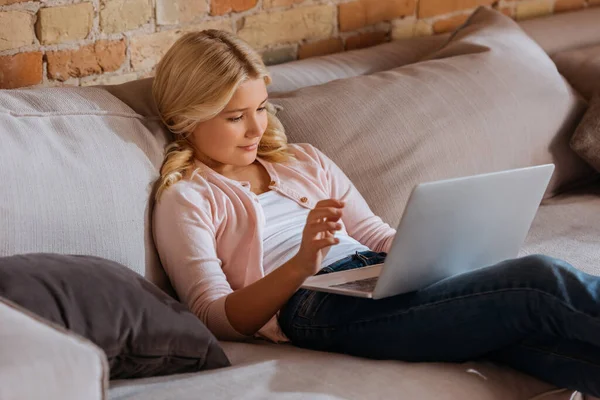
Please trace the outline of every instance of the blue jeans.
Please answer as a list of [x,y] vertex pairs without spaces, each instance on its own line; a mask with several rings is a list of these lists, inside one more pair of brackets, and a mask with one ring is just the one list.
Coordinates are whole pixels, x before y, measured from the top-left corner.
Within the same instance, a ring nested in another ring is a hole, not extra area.
[[[534,255],[510,260],[445,279],[420,290],[379,300],[367,299],[302,289],[298,290],[281,310],[279,320],[281,328],[295,346],[318,350],[341,353],[376,359],[392,359],[417,362],[463,362],[469,360],[483,359],[502,363],[560,387],[600,396],[600,278],[581,272],[563,261],[540,255]],[[381,263],[387,254],[365,251],[349,256],[321,270],[319,274],[345,270]]]

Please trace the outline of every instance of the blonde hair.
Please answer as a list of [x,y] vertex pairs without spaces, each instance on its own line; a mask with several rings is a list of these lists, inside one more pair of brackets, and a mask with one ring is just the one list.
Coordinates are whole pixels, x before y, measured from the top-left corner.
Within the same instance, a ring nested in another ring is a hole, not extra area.
[[[158,63],[152,89],[153,96],[162,121],[175,136],[175,140],[166,147],[164,160],[161,169],[156,195],[157,202],[163,191],[194,170],[194,160],[197,156],[188,138],[198,123],[211,119],[220,113],[227,105],[240,85],[248,79],[264,79],[266,84],[271,84],[271,78],[261,58],[247,43],[230,33],[211,29],[202,31],[187,33],[177,40]],[[272,104],[267,102],[266,106],[268,118],[267,128],[258,146],[258,156],[270,162],[286,162],[294,158],[287,148],[287,139],[282,125],[275,115],[275,110]]]

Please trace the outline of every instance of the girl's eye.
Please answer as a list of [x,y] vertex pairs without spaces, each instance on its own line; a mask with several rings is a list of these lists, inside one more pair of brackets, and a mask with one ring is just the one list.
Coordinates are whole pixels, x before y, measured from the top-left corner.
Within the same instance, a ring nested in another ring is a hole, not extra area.
[[[231,122],[238,122],[242,120],[243,119],[243,115],[238,116],[240,117],[234,117],[226,119]],[[262,112],[266,110],[266,106],[265,106],[258,108],[257,111]]]
[[243,116],[242,114],[242,116],[230,118],[228,118],[229,121],[234,122],[238,122],[242,120]]

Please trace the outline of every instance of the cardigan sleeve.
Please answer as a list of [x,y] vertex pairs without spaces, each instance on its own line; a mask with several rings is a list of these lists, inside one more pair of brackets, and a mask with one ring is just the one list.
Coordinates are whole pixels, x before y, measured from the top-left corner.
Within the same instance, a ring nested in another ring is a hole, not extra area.
[[340,199],[346,194],[346,197],[342,220],[349,235],[373,251],[380,252],[389,252],[392,241],[396,233],[395,229],[391,228],[387,223],[383,222],[381,218],[373,213],[368,204],[359,191],[342,170],[332,160],[319,150],[312,146],[310,146],[316,154],[322,166],[325,170],[331,198]]
[[153,233],[155,242],[163,267],[180,299],[197,316],[202,320],[207,327],[219,340],[240,340],[250,338],[234,330],[227,317],[225,310],[225,302],[227,295],[233,292],[221,267],[221,261],[217,256],[216,249],[215,228],[209,206],[205,196],[192,188],[176,184],[164,191],[160,199],[156,204],[153,211]]

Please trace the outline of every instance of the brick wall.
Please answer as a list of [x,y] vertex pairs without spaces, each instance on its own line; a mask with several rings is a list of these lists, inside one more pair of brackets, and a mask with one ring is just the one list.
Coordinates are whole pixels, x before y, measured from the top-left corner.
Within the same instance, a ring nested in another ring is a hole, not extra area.
[[40,86],[114,84],[152,75],[155,64],[175,40],[186,31],[215,28],[233,31],[260,51],[267,65],[374,45],[386,41],[420,35],[429,35],[450,31],[462,23],[473,9],[480,5],[491,5],[518,20],[599,5],[600,0],[274,0],[51,0],[38,1],[17,0],[0,0],[0,88]]

